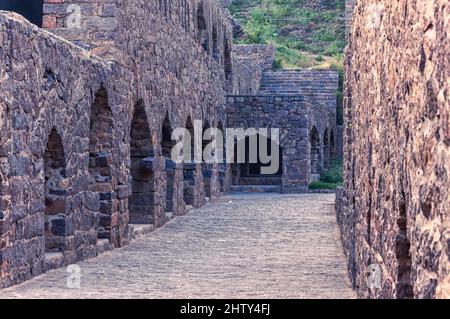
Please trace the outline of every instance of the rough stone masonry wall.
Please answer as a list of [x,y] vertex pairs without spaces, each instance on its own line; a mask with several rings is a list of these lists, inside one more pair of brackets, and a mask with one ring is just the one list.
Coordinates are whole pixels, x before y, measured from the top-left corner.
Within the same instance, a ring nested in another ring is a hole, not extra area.
[[271,70],[275,56],[275,47],[272,45],[235,45],[233,48],[233,53],[232,57],[234,78],[232,92],[235,94],[247,95],[258,94],[263,76],[264,71]]
[[[231,47],[231,26],[214,1],[189,1],[189,10],[185,12],[187,16],[187,24],[183,25],[181,15],[183,11],[174,11],[170,14],[162,14],[157,1],[132,0],[123,2],[118,17],[119,28],[116,44],[120,51],[124,52],[128,59],[126,63],[135,75],[135,101],[142,100],[145,106],[156,153],[160,155],[161,127],[167,113],[172,129],[186,126],[188,116],[192,121],[201,120],[216,128],[219,122],[226,128],[225,109],[227,86],[227,73],[226,63],[231,57],[231,51],[226,53],[225,46]],[[207,50],[198,42],[199,32],[196,22],[198,17],[192,12],[197,12],[201,5],[203,10],[209,42]],[[194,202],[195,207],[201,206],[205,201],[204,184],[201,167],[198,166],[195,173],[196,187]],[[219,191],[217,166],[213,166],[209,182],[213,185],[212,194],[217,195]],[[214,29],[217,34],[217,43],[214,45]],[[146,17],[141,19],[128,19],[134,16]],[[176,10],[174,5],[179,3],[173,1],[172,10]],[[158,188],[163,183],[156,183]],[[163,192],[162,187],[158,193]]]
[[[448,0],[390,1],[367,1],[361,0],[356,3],[346,59],[345,160],[345,187],[337,204],[339,221],[349,263],[350,275],[360,297],[385,298],[450,298],[450,105],[449,101],[450,47],[450,16]],[[367,285],[366,281],[377,269],[381,269],[381,286]]]
[[[162,137],[161,129],[164,118],[168,114],[171,128],[185,127],[188,116],[193,120],[202,120],[213,126],[226,122],[224,111],[226,93],[233,85],[233,74],[231,57],[232,39],[232,31],[228,17],[213,0],[186,0],[182,1],[164,0],[160,1],[152,0],[101,0],[90,2],[72,0],[61,2],[48,1],[44,7],[45,19],[52,21],[56,18],[56,27],[50,24],[45,25],[52,31],[78,44],[84,36],[88,45],[82,44],[96,54],[119,63],[130,69],[134,75],[133,83],[134,103],[142,102],[145,108],[157,159],[154,163],[155,179],[158,189],[155,189],[156,199],[156,223],[164,223],[163,195],[165,186],[164,163],[159,145]],[[68,7],[75,4],[81,8],[81,29],[75,30],[67,25]],[[196,186],[194,206],[199,206],[204,203],[203,182],[200,166],[195,177]],[[213,195],[218,193],[218,177],[217,166],[212,169],[211,183],[215,185]],[[202,18],[203,32],[199,27],[199,18]],[[176,184],[181,184],[179,179]]]
[[[107,91],[107,103],[112,111],[110,120],[115,123],[113,132],[114,138],[112,147],[116,150],[108,160],[112,178],[110,194],[118,194],[113,203],[115,210],[109,210],[109,223],[111,243],[117,245],[125,244],[128,239],[128,215],[126,205],[128,189],[128,174],[126,158],[127,127],[131,112],[131,86],[122,78],[129,78],[130,74],[114,65],[91,56],[81,49],[33,26],[16,14],[8,14],[1,12],[0,17],[0,69],[2,73],[0,84],[0,201],[0,287],[8,286],[25,280],[57,265],[44,258],[50,235],[57,239],[63,259],[57,261],[67,264],[96,255],[98,251],[97,243],[101,213],[108,211],[100,206],[99,193],[90,189],[90,120],[91,108],[98,92]],[[63,160],[60,164],[62,168],[57,185],[49,185],[44,174],[46,170],[46,148],[50,135],[59,136],[62,146]],[[51,195],[60,197],[47,206],[50,197],[47,193],[46,184]]]
[[280,128],[280,145],[282,149],[282,164],[283,168],[282,179],[282,193],[306,192],[311,179],[311,155],[310,132],[316,127],[320,137],[320,150],[324,150],[324,133],[336,128],[335,112],[330,112],[328,107],[318,102],[315,96],[243,96],[229,96],[227,112],[229,126],[235,128]]
[[[153,205],[154,215],[149,218],[157,228],[170,218],[184,213],[183,168],[167,159],[171,132],[176,127],[186,127],[187,119],[207,121],[210,126],[226,126],[225,109],[226,90],[232,81],[231,62],[231,26],[214,1],[134,1],[100,1],[47,1],[44,7],[46,29],[89,49],[85,51],[61,39],[32,27],[26,22],[10,14],[1,13],[2,69],[6,75],[0,82],[2,87],[1,146],[0,269],[1,287],[18,283],[57,265],[45,258],[44,220],[55,221],[55,230],[63,244],[52,248],[63,252],[65,264],[94,255],[99,251],[99,239],[107,238],[116,247],[128,241],[128,211],[133,192],[132,159],[140,158],[140,167],[151,172],[153,184],[148,183],[144,191],[155,193],[145,204]],[[197,207],[205,203],[205,188],[201,167],[199,163],[195,168],[194,200],[192,204]],[[70,3],[81,6],[81,29],[67,26],[67,10]],[[52,210],[67,211],[65,218],[43,217],[44,199],[49,192],[53,203]],[[219,193],[219,173],[216,165],[207,173],[211,197]],[[105,141],[97,143],[89,134],[93,127]],[[102,126],[90,125],[94,115],[105,122]],[[117,63],[110,63],[89,53],[95,53]],[[49,134],[52,138],[48,148],[50,152],[44,152]],[[52,187],[43,187],[47,177]],[[132,136],[137,131],[147,137]],[[53,150],[62,144],[63,152]],[[107,226],[110,233],[104,233],[102,228]],[[133,123],[139,123],[138,128],[131,129]],[[50,162],[46,170],[43,162]],[[197,14],[202,13],[201,24]],[[77,38],[84,39],[85,43],[78,42]],[[173,209],[168,211],[172,199]]]

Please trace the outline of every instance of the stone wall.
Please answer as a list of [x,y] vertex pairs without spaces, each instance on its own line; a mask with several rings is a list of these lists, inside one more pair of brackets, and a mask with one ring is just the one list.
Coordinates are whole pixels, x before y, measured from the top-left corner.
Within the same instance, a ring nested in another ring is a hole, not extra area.
[[357,0],[345,0],[345,23],[346,37],[348,38],[349,35],[351,30],[352,21],[352,17],[355,5],[355,1]]
[[[327,147],[331,131],[336,127],[335,113],[331,112],[325,105],[320,104],[314,96],[254,96],[229,96],[227,111],[229,126],[235,128],[280,128],[280,145],[282,149],[282,192],[286,193],[307,191],[309,184],[313,179],[311,166],[314,161],[311,149],[316,148],[319,156],[318,163],[322,170],[325,166],[325,158],[330,151]],[[311,135],[317,131],[317,145],[311,145]]]
[[[202,120],[216,126],[219,122],[226,124],[224,109],[226,92],[233,87],[232,44],[232,31],[228,14],[222,11],[214,0],[155,1],[129,0],[101,0],[90,2],[72,0],[62,2],[48,1],[44,7],[45,28],[80,45],[101,57],[117,62],[127,68],[135,75],[133,79],[133,100],[135,105],[141,103],[145,109],[149,127],[149,135],[152,142],[152,156],[157,157],[162,155],[159,143],[162,137],[162,121],[167,119],[171,130],[177,127],[184,127],[189,116],[192,120]],[[153,190],[157,209],[155,223],[164,223],[164,202],[162,193],[165,186],[164,160],[154,160],[152,169],[157,189]],[[197,207],[204,203],[202,171],[200,167],[196,172],[193,204]],[[74,8],[79,8],[81,28],[72,27]],[[212,169],[211,184],[218,185],[218,176],[217,169]],[[174,180],[176,189],[181,180]],[[218,193],[217,185],[212,193]]]
[[[94,256],[99,252],[98,237],[102,225],[112,245],[120,246],[128,242],[128,214],[126,204],[128,193],[127,148],[129,119],[131,112],[131,85],[121,79],[132,77],[127,71],[89,55],[82,49],[33,27],[18,15],[1,13],[0,18],[0,68],[4,75],[0,83],[1,90],[0,161],[1,165],[0,246],[0,287],[7,286],[27,279],[53,267]],[[109,113],[96,124],[106,126],[109,121],[114,122],[112,146],[116,151],[102,158],[92,159],[92,143],[97,145],[95,139],[103,139],[90,129],[90,115],[100,97]],[[91,160],[97,160],[99,165],[109,169],[111,178],[101,191],[92,188],[90,165]],[[101,197],[111,197],[111,201],[102,206]],[[108,221],[100,221],[106,216]]]
[[[1,12],[0,17],[1,65],[2,112],[0,116],[0,201],[0,287],[7,286],[23,281],[48,269],[89,257],[113,246],[122,246],[129,241],[128,224],[148,224],[159,227],[171,218],[186,213],[186,204],[198,207],[205,203],[206,189],[212,198],[227,188],[227,167],[192,165],[176,165],[170,158],[172,129],[187,126],[189,121],[201,120],[212,127],[227,126],[225,113],[226,93],[232,86],[233,72],[231,57],[232,32],[228,17],[217,6],[214,1],[145,1],[141,0],[53,1],[44,3],[44,25],[46,29],[79,45],[84,49],[31,25],[17,15]],[[81,7],[81,27],[75,27],[69,23],[71,4]],[[189,204],[186,193],[193,195]]]
[[235,45],[233,48],[233,56],[232,54],[234,79],[232,93],[235,94],[242,94],[246,95],[257,94],[259,90],[263,76],[264,71],[271,70],[275,56],[275,48],[271,45]]
[[[406,0],[373,2],[361,0],[356,3],[346,59],[345,127],[345,188],[338,195],[337,210],[345,248],[349,262],[349,272],[360,297],[383,298],[450,298],[450,180],[448,174],[450,167],[450,130],[449,79],[450,62],[447,55],[450,49],[448,1],[442,0],[410,2]],[[380,273],[380,286],[375,279],[369,286],[366,279],[374,279]]]
[[[228,20],[223,16],[213,1],[189,2],[190,12],[203,11],[207,36],[210,40],[208,45],[200,44],[200,32],[194,22],[194,16],[189,16],[187,24],[183,25],[175,13],[164,15],[155,2],[133,0],[122,3],[120,14],[118,14],[118,34],[116,39],[117,47],[128,59],[126,63],[135,75],[135,101],[142,101],[145,107],[156,154],[163,154],[158,144],[161,140],[163,122],[167,117],[170,130],[179,127],[186,127],[189,117],[192,121],[200,120],[214,127],[221,123],[226,127],[225,109],[227,86],[232,79],[232,74],[228,72],[231,55],[231,51],[226,52],[225,47],[231,48],[231,28]],[[193,205],[197,207],[203,205],[205,195],[203,189],[204,182],[213,184],[213,194],[217,194],[218,176],[217,168],[213,168],[209,179],[204,181],[200,165],[195,171],[195,187]],[[163,194],[164,183],[157,183],[155,193]],[[158,211],[156,216],[164,216],[162,204],[157,202]],[[158,167],[156,161],[154,169],[164,175],[162,166]],[[145,16],[145,19],[129,19],[130,16],[141,16]],[[217,35],[217,47],[212,41],[215,31]],[[181,209],[178,213],[175,206],[175,215],[182,214]]]

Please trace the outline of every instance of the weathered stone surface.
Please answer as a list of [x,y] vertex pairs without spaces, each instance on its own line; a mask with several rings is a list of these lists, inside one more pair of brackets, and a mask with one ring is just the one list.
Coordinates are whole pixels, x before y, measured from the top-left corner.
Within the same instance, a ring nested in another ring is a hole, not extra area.
[[271,45],[237,45],[233,47],[233,53],[232,57],[233,61],[233,68],[234,78],[232,92],[234,94],[245,94],[249,95],[258,93],[262,79],[264,71],[271,70],[273,62],[275,58],[275,48]]
[[[450,181],[448,174],[450,167],[450,117],[449,86],[450,64],[449,55],[450,45],[448,0],[394,1],[363,1],[356,1],[346,57],[345,130],[345,188],[338,193],[337,210],[352,281],[360,297],[387,298],[450,298],[450,264],[447,246],[450,234]],[[381,272],[381,287],[368,287],[366,281],[371,265],[378,265]],[[349,9],[355,1],[348,1]]]

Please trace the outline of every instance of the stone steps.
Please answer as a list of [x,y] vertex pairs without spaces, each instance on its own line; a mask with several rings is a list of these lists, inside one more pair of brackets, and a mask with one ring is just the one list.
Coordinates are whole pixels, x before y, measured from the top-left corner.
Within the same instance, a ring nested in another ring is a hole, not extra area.
[[334,96],[338,87],[339,76],[337,72],[328,70],[285,70],[281,71],[268,71],[264,72],[260,87],[259,93],[265,95],[290,95],[315,94],[323,96]]
[[280,193],[281,191],[281,187],[276,185],[231,185],[230,188],[231,192],[240,193]]

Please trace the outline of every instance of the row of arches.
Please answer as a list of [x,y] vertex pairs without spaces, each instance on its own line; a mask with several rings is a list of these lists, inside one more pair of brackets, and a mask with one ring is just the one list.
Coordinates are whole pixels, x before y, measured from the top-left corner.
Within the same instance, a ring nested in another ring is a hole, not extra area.
[[221,59],[221,54],[219,46],[220,44],[218,28],[216,24],[213,24],[211,34],[212,39],[210,41],[210,34],[208,29],[208,25],[205,13],[204,1],[200,1],[197,6],[196,14],[197,34],[197,41],[206,53],[210,53],[215,60],[219,62],[222,62],[225,73],[226,79],[230,80],[232,73],[231,45],[230,38],[229,40],[225,31],[223,37],[222,50],[223,48],[223,59]]
[[337,154],[336,152],[335,137],[334,130],[329,131],[328,127],[325,129],[322,138],[317,127],[313,126],[310,131],[310,172],[312,179],[318,179],[323,171],[328,169],[332,160],[336,158]]
[[[154,136],[151,131],[144,103],[141,99],[135,104],[130,127],[129,152],[129,171],[131,190],[128,199],[129,224],[152,224],[158,226],[173,216],[184,213],[186,205],[194,205],[200,201],[196,198],[203,177],[205,196],[214,196],[211,185],[215,175],[211,172],[215,169],[209,165],[189,163],[177,164],[170,157],[175,142],[172,138],[173,128],[167,112],[161,126],[160,148],[156,146]],[[117,184],[115,177],[117,169],[114,163],[114,131],[115,125],[113,113],[108,103],[107,91],[102,88],[95,95],[91,108],[89,140],[89,191],[96,194],[99,201],[98,239],[113,239],[116,225],[112,223],[112,216],[116,214]],[[63,141],[56,127],[52,127],[49,135],[43,157],[45,189],[45,250],[50,253],[64,251],[66,232],[68,190],[71,188],[66,168],[67,162]],[[193,121],[189,115],[185,126],[194,136]],[[208,123],[204,126],[204,131],[210,127]],[[161,184],[164,189],[161,194]],[[223,126],[219,121],[219,128]]]

